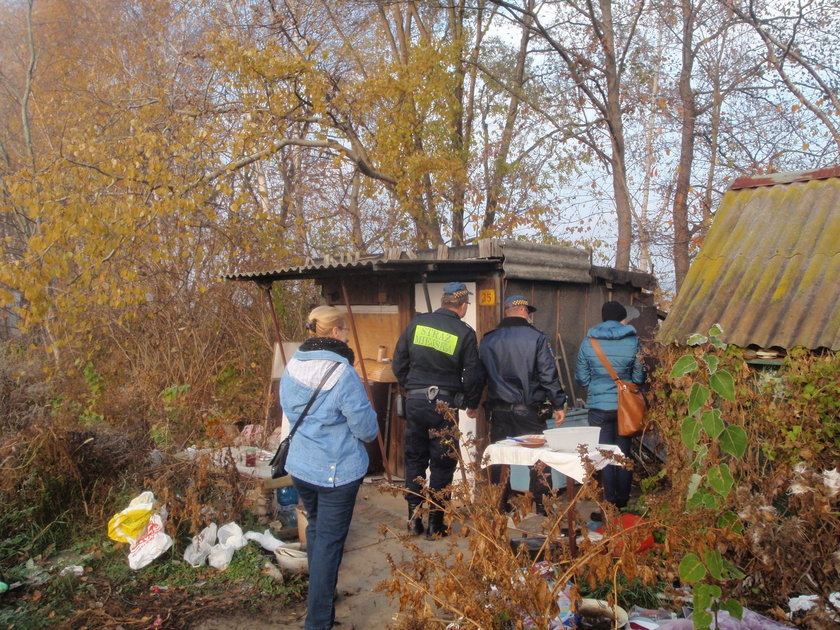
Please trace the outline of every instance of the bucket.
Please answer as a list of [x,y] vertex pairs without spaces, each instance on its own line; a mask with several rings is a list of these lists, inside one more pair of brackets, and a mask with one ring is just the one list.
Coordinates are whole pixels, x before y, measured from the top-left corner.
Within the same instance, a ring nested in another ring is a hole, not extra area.
[[291,571],[308,573],[307,552],[290,547],[284,546],[275,548],[275,558],[279,566]]

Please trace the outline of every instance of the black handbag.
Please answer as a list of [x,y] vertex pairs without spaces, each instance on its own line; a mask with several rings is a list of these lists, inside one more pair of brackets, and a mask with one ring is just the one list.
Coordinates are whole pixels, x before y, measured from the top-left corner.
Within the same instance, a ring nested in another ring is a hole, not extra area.
[[281,441],[270,463],[271,473],[273,479],[279,478],[288,474],[285,467],[291,440],[298,427],[309,411],[317,396],[320,392],[326,382],[339,365],[339,362],[335,362],[327,371],[290,432],[288,436]]

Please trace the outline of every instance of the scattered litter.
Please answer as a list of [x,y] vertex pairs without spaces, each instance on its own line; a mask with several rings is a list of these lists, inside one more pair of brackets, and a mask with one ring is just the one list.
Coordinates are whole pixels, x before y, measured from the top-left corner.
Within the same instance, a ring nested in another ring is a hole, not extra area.
[[558,593],[557,600],[557,604],[559,609],[559,613],[552,621],[555,625],[558,624],[562,627],[575,627],[577,624],[577,618],[572,609],[572,600],[568,590],[563,590]]
[[652,630],[657,628],[664,623],[676,619],[676,613],[663,609],[646,609],[635,605],[629,612],[628,623],[629,630]]
[[219,528],[217,536],[219,545],[231,547],[237,550],[247,545],[247,541],[244,536],[241,528],[236,522],[229,522]]
[[274,552],[279,547],[287,546],[285,545],[287,544],[273,536],[270,529],[266,529],[263,534],[253,531],[249,531],[245,533],[245,538],[250,541],[254,541],[259,543],[261,547],[267,551]]
[[245,426],[237,437],[235,438],[234,443],[238,446],[255,446],[259,444],[263,441],[264,429],[261,425],[250,424]]
[[578,615],[603,619],[610,619],[620,628],[625,627],[628,622],[628,614],[623,608],[617,605],[611,606],[607,601],[588,598],[583,598],[578,607]]
[[50,576],[48,570],[40,565],[36,565],[33,559],[29,558],[25,563],[22,577],[25,584],[38,586],[45,583],[50,580]]
[[59,572],[59,576],[63,576],[71,574],[77,576],[82,576],[84,573],[84,567],[77,565],[71,565],[66,567],[65,567]]
[[285,579],[281,571],[270,561],[266,561],[263,566],[264,572],[271,577],[277,581],[283,583]]
[[193,537],[192,541],[185,550],[184,555],[184,560],[192,566],[197,568],[204,564],[217,540],[217,525],[213,523],[206,527],[197,535]]
[[[789,613],[789,617],[792,618],[796,615],[806,613],[818,605],[819,596],[815,595],[802,595],[796,597],[790,598],[788,603]],[[829,595],[829,600],[833,609],[840,609],[840,592],[836,592]],[[836,613],[831,613],[828,606],[827,610],[834,621],[838,621]]]
[[283,547],[279,547],[274,550],[275,557],[279,565],[284,568],[291,571],[307,572],[308,568],[307,553],[287,546]]
[[211,548],[207,562],[216,569],[223,570],[227,569],[232,559],[234,552],[245,546],[248,542],[245,538],[239,525],[234,522],[230,522],[222,526],[218,529],[218,543]]
[[128,558],[129,565],[132,569],[137,570],[148,565],[172,546],[173,540],[164,530],[164,523],[167,511],[163,509],[159,512],[155,512],[148,521],[142,535],[130,547]]
[[119,542],[135,543],[142,534],[148,522],[154,513],[155,499],[153,493],[149,491],[145,491],[131,500],[127,507],[112,517],[108,524],[108,537]]
[[[712,630],[788,630],[790,626],[779,623],[745,608],[741,620],[731,617],[727,611],[717,611],[716,616],[716,623],[712,621]],[[693,630],[694,626],[690,618],[663,622],[656,630]]]

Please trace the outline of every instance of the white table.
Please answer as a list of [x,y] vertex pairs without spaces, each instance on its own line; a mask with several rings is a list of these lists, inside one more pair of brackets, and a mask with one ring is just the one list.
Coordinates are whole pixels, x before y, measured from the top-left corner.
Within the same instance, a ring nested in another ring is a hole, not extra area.
[[[503,475],[503,483],[507,483],[510,465],[519,465],[532,466],[541,461],[551,468],[580,483],[586,481],[586,472],[581,455],[577,452],[567,452],[555,451],[546,447],[536,448],[525,447],[515,441],[506,439],[489,445],[485,450],[482,459],[482,466],[497,465],[506,465],[507,475]],[[599,470],[608,465],[618,463],[600,451],[617,455],[623,455],[617,445],[598,444],[595,449],[591,449],[586,453],[595,469]],[[568,524],[570,552],[574,558],[576,554],[575,517],[574,503],[576,494],[573,483],[567,480],[566,487],[567,499],[570,505],[568,512]]]
[[[580,483],[584,483],[586,476],[584,465],[578,452],[564,452],[552,450],[546,447],[536,448],[525,447],[515,441],[506,439],[489,445],[485,451],[482,465],[518,465],[533,466],[539,461]],[[616,462],[599,452],[604,451],[619,455],[623,455],[617,445],[599,444],[594,450],[589,452],[588,456],[594,467],[598,470]]]

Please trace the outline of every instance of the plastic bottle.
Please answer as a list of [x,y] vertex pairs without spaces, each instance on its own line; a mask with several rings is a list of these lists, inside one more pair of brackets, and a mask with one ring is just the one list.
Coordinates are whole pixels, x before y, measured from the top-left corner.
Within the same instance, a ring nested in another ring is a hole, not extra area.
[[278,517],[285,527],[297,527],[297,517],[296,510],[299,498],[297,490],[294,486],[288,486],[277,489],[277,501],[280,506]]

